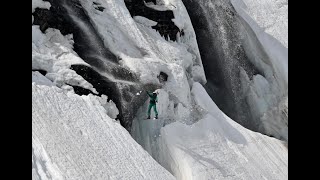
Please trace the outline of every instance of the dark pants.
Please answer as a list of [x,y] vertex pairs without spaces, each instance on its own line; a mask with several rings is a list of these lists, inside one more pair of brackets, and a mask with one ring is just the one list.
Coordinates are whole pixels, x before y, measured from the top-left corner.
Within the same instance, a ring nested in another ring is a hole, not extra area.
[[153,109],[155,113],[156,116],[158,116],[158,113],[156,108],[156,104],[149,104],[148,111],[148,115],[150,118],[151,110],[152,106],[153,108]]

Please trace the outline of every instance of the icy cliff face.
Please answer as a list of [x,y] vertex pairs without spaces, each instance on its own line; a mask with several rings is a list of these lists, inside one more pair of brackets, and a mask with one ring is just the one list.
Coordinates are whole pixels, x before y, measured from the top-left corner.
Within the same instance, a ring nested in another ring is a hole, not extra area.
[[278,1],[274,0],[254,1],[247,0],[243,1],[239,0],[183,0],[187,8],[197,35],[198,43],[208,82],[205,87],[211,97],[224,112],[233,119],[248,128],[255,131],[274,136],[278,138],[288,140],[288,73],[287,24],[288,20],[287,13],[287,0]]

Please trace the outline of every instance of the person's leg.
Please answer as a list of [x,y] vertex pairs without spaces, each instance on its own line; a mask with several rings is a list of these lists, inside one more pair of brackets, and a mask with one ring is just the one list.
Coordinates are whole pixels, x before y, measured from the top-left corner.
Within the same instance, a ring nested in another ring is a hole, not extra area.
[[150,119],[151,110],[152,106],[150,103],[148,107],[148,113],[147,111],[148,115],[148,119]]
[[156,106],[156,105],[155,103],[153,107],[154,109],[156,119],[157,117],[158,119],[158,114]]

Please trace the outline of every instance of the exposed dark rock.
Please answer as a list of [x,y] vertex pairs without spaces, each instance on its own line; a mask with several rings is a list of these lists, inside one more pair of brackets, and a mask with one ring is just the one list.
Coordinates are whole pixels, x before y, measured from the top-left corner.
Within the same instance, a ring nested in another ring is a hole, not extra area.
[[[167,41],[169,36],[171,40],[175,41],[176,39],[177,33],[181,30],[173,23],[172,19],[174,19],[174,15],[172,11],[169,10],[165,11],[158,11],[148,7],[144,4],[143,0],[125,0],[125,3],[132,17],[137,16],[142,16],[159,23],[157,25],[152,27],[152,28],[157,30]],[[154,4],[156,4],[156,0],[150,0],[145,2],[154,2]]]
[[148,2],[146,3],[151,2],[152,2],[156,5],[157,4],[156,0],[145,0],[145,2]]
[[168,79],[168,75],[166,73],[162,72],[160,72],[159,76],[158,74],[158,78],[160,82],[161,83],[166,82]]
[[73,32],[73,29],[65,19],[63,15],[66,12],[62,9],[59,7],[53,6],[49,9],[51,10],[36,8],[33,14],[32,15],[34,16],[34,20],[33,24],[38,25],[40,26],[40,30],[44,33],[49,27],[52,28],[59,29],[61,33],[61,34],[65,35],[69,34]]
[[103,10],[106,8],[100,5],[102,4],[95,2],[93,2],[93,6],[95,9],[100,11],[103,12]]

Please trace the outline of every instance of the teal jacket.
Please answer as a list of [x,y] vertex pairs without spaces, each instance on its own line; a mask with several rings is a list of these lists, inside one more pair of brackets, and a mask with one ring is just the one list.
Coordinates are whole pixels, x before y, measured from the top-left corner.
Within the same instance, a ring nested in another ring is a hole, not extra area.
[[152,104],[156,104],[156,103],[158,100],[156,93],[155,96],[153,93],[149,93],[147,90],[147,93],[150,98],[150,99],[149,103]]

